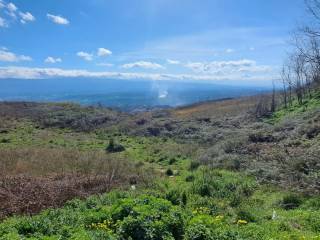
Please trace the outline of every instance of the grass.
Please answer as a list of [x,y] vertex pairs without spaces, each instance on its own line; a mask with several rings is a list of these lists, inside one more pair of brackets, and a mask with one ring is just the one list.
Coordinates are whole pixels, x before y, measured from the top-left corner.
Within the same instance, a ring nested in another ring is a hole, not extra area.
[[[0,224],[0,239],[131,239],[135,240],[154,239],[253,239],[261,240],[280,239],[320,239],[320,210],[317,198],[305,198],[298,208],[290,210],[286,210],[281,206],[281,202],[287,193],[271,187],[260,185],[253,179],[234,172],[213,170],[201,167],[194,173],[195,177],[194,182],[186,182],[183,176],[176,176],[176,185],[170,177],[163,181],[156,183],[152,188],[127,191],[114,191],[104,195],[91,197],[84,201],[74,200],[66,204],[64,208],[53,210],[47,210],[34,217],[25,217],[9,218]],[[207,183],[212,189],[206,189]]]
[[272,124],[278,123],[285,118],[289,118],[291,116],[295,116],[300,115],[309,111],[315,110],[316,109],[320,107],[320,92],[315,92],[312,97],[303,100],[303,104],[299,104],[297,100],[294,100],[292,104],[286,108],[282,108],[274,113],[270,118],[265,121]]

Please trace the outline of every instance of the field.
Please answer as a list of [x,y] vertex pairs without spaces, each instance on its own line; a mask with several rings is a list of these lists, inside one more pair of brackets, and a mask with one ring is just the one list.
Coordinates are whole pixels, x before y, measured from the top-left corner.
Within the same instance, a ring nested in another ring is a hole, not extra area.
[[318,159],[320,152],[320,96],[316,94],[301,107],[295,103],[288,109],[280,109],[269,117],[257,118],[254,112],[258,97],[204,103],[182,108],[129,114],[103,108],[84,107],[70,104],[0,103],[0,219],[0,239],[131,239],[135,240],[152,239],[236,239],[320,239],[320,167]]

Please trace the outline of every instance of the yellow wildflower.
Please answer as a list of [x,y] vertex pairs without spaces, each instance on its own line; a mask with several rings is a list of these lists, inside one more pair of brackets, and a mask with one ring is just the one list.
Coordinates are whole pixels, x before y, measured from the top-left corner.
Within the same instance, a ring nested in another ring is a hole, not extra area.
[[238,220],[237,223],[239,225],[244,225],[249,223],[245,220]]

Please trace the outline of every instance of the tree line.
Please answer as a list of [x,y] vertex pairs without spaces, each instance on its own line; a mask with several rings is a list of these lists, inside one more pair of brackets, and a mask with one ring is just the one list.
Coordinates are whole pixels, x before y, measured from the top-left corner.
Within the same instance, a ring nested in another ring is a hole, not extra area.
[[273,83],[273,90],[271,94],[262,95],[256,105],[255,112],[256,117],[260,118],[261,117],[269,116],[277,110],[278,105],[284,106],[286,108],[291,107],[295,101],[300,105],[302,105],[306,99],[311,98],[313,94],[320,87],[320,0],[305,0],[305,4],[307,11],[307,16],[308,22],[298,27],[292,35],[292,50],[288,55],[281,69],[281,81],[282,87],[281,91],[276,91],[275,83]]
[[295,99],[302,106],[304,99],[312,97],[314,90],[318,88],[320,84],[320,0],[304,0],[308,11],[308,17],[310,21],[297,29],[292,35],[293,51],[288,56],[288,57],[283,65],[281,72],[281,76],[283,88],[283,100],[285,108],[291,105]]

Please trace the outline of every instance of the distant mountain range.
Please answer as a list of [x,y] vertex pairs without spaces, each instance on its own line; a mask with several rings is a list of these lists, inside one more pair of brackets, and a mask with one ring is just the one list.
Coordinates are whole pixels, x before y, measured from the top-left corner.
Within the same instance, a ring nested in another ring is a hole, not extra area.
[[174,107],[192,104],[204,101],[253,95],[271,90],[265,87],[241,86],[231,86],[208,83],[199,83],[183,82],[124,80],[92,79],[81,78],[66,79],[60,79],[29,80],[9,79],[2,79],[0,82],[0,100],[5,101],[29,101],[52,102],[73,102],[85,105],[101,105],[128,111],[137,110],[142,110],[159,107]]

